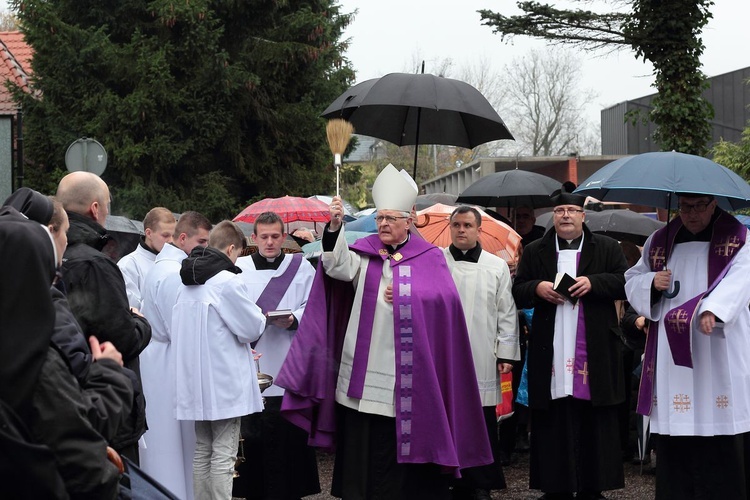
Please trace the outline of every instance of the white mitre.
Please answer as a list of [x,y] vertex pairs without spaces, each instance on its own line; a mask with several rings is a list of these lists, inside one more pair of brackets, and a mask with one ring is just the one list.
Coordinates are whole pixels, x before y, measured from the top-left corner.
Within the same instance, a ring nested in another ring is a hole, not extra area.
[[399,211],[410,212],[415,204],[418,191],[417,185],[408,173],[403,169],[399,172],[392,164],[388,164],[380,173],[373,184],[372,194],[377,210],[395,210]]

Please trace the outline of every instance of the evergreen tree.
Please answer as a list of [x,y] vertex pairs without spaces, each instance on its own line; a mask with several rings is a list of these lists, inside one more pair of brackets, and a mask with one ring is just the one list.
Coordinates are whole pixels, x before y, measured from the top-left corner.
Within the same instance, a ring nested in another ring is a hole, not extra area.
[[[699,34],[711,18],[709,9],[714,3],[710,0],[626,0],[625,4],[631,7],[629,12],[597,13],[582,9],[560,9],[533,1],[521,1],[516,4],[525,13],[518,16],[507,16],[487,10],[479,11],[483,21],[504,37],[524,35],[545,39],[552,42],[573,44],[591,50],[630,47],[637,56],[651,62],[654,66],[655,84],[658,94],[652,102],[654,108],[649,117],[657,127],[654,138],[663,150],[673,150],[694,154],[705,154],[711,132],[709,120],[713,117],[713,108],[701,95],[708,85],[705,76],[701,71],[700,57],[705,49]],[[591,4],[586,0],[575,0],[581,3]]]
[[332,0],[243,1],[195,0],[176,2],[172,0],[11,0],[27,41],[33,48],[33,95],[14,91],[24,110],[28,178],[38,185],[49,182],[50,175],[59,176],[66,146],[81,136],[96,138],[108,151],[109,165],[103,177],[111,185],[116,211],[140,219],[151,206],[164,205],[175,211],[200,210],[214,220],[233,216],[252,199],[268,196],[313,194],[334,184],[321,111],[353,82],[353,72],[343,54],[347,42],[339,39],[350,20]]

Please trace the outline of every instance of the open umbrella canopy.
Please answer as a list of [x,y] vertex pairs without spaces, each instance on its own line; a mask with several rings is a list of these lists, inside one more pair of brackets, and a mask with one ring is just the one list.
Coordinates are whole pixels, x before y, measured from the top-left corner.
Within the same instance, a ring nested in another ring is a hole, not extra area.
[[253,223],[259,214],[266,212],[274,212],[279,215],[284,222],[287,223],[298,221],[315,222],[328,222],[330,219],[329,208],[327,204],[316,199],[303,198],[297,197],[285,196],[280,198],[267,198],[252,204],[247,207],[232,220],[235,222],[244,222]]
[[352,87],[337,98],[322,114],[325,119],[343,118],[352,123],[357,133],[386,140],[397,145],[434,144],[450,145],[471,148],[490,141],[514,138],[490,103],[476,88],[462,81],[426,74],[391,73],[379,78],[368,80]]
[[601,200],[626,202],[661,208],[677,208],[677,193],[709,194],[715,196],[720,207],[730,211],[750,206],[750,186],[739,176],[725,167],[703,157],[674,152],[650,152],[618,159],[604,166],[581,184],[575,193],[591,196]]
[[[613,210],[593,211],[586,210],[584,222],[592,232],[606,235],[621,241],[628,241],[642,246],[651,234],[665,225],[665,223],[633,211],[625,209],[617,209]],[[536,225],[550,229],[553,224],[553,217],[551,212],[537,216]]]
[[[509,226],[493,218],[480,209],[478,209],[482,217],[481,232],[479,241],[483,249],[502,258],[507,262],[514,263],[517,259],[519,250],[521,246],[521,236]],[[447,247],[451,244],[450,225],[450,216],[456,207],[441,204],[437,204],[417,212],[417,218],[416,227],[425,240],[443,248]]]
[[485,207],[502,206],[516,207],[521,206],[527,206],[533,208],[547,207],[551,205],[550,195],[556,190],[561,189],[561,183],[547,176],[523,170],[506,170],[508,171],[496,172],[482,177],[466,188],[457,199],[457,203],[467,203]]
[[455,205],[457,197],[457,195],[443,192],[441,193],[433,193],[418,195],[416,199],[416,210],[422,210],[438,203],[441,203],[445,205]]
[[357,220],[347,223],[347,231],[352,231],[372,233],[377,233],[377,224],[375,220],[376,212],[372,212],[371,214],[362,216],[357,219]]

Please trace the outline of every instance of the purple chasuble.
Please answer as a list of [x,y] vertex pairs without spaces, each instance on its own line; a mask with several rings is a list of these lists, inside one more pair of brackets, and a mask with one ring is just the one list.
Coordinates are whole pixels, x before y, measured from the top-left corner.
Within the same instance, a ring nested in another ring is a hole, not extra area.
[[[493,463],[483,417],[481,403],[475,377],[467,377],[467,367],[473,366],[470,344],[461,302],[441,251],[433,245],[414,237],[392,255],[376,234],[358,241],[350,248],[368,260],[349,394],[362,394],[372,331],[372,322],[384,261],[388,258],[393,270],[393,295],[396,387],[395,392],[397,459],[399,463],[436,463],[449,473],[458,474],[459,469]],[[286,389],[281,412],[292,422],[310,432],[310,445],[332,448],[335,434],[335,389],[341,350],[352,305],[352,284],[330,279],[319,266],[306,310],[285,362],[277,379],[278,385]]]
[[290,263],[286,270],[281,275],[271,278],[258,299],[257,298],[256,304],[264,314],[270,311],[276,310],[278,306],[295,276],[301,264],[302,258],[302,254],[298,253],[293,255]]
[[[720,215],[713,224],[706,271],[709,285],[706,291],[695,296],[683,304],[672,309],[664,315],[664,328],[675,365],[692,368],[691,340],[692,322],[701,300],[715,288],[728,271],[732,260],[746,241],[747,229],[734,217],[717,207]],[[652,322],[648,329],[637,408],[639,414],[650,415],[653,397],[658,331],[660,322]],[[652,238],[648,259],[651,270],[657,272],[666,269],[666,255],[671,254],[676,236],[683,225],[680,218],[675,218],[665,227],[657,231]],[[667,242],[667,233],[670,238]]]

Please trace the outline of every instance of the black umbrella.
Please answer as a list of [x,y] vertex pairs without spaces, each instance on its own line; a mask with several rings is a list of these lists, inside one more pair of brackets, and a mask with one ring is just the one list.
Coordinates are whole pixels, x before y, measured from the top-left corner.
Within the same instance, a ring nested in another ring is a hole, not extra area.
[[416,201],[416,210],[422,210],[439,203],[446,205],[455,205],[457,197],[457,195],[443,192],[441,193],[431,193],[417,196]]
[[[386,140],[397,145],[443,144],[471,148],[490,141],[502,139],[514,139],[493,107],[477,89],[462,81],[426,74],[391,73],[380,78],[368,80],[352,87],[337,98],[321,115],[326,119],[343,118],[352,123],[357,133]],[[415,151],[414,177],[416,177],[417,155]]]
[[506,206],[510,207],[525,206],[535,208],[551,206],[550,194],[561,188],[561,183],[549,177],[532,172],[521,170],[508,170],[490,174],[479,179],[464,190],[457,199],[457,203],[467,203],[482,206]]
[[[641,246],[651,234],[665,225],[665,223],[633,211],[625,209],[614,209],[616,210],[586,211],[584,223],[591,231],[609,236],[620,241],[629,241]],[[537,216],[536,224],[547,229],[552,228],[552,212]]]

